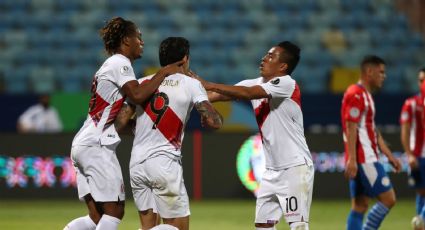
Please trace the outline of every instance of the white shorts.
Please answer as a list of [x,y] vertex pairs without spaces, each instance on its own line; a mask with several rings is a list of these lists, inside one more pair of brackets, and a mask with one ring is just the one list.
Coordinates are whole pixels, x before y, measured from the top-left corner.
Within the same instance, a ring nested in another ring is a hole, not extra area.
[[136,206],[139,211],[144,211],[152,208],[155,213],[159,213],[162,218],[172,218],[185,217],[190,215],[189,205],[189,201],[183,178],[183,171],[180,159],[164,155],[159,155],[152,158],[149,158],[142,163],[130,168],[130,178],[133,195]]
[[271,170],[267,169],[264,173],[262,178],[257,196],[255,223],[267,223],[274,224],[278,223],[283,214],[286,223],[298,222],[302,221],[307,222],[309,221],[309,212],[312,198],[314,175],[314,166],[301,165],[282,170]]
[[124,186],[121,168],[114,149],[111,149],[105,146],[73,146],[71,150],[71,158],[75,167],[78,191],[79,199],[83,200],[85,195],[90,194],[96,202],[102,202],[121,201],[125,200]]

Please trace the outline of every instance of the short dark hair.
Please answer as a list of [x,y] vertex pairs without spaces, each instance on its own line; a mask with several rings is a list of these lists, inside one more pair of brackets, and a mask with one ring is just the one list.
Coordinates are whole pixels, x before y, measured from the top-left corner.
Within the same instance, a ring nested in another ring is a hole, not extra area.
[[291,42],[287,41],[282,41],[284,42],[280,42],[277,46],[281,47],[284,51],[281,55],[280,57],[280,61],[288,64],[287,74],[291,74],[295,69],[300,59],[300,51],[301,51],[299,47]]
[[174,63],[183,59],[186,55],[189,56],[189,53],[190,45],[188,40],[182,37],[169,37],[167,38],[161,42],[159,52],[159,58],[160,64],[161,66],[165,66]]
[[366,67],[366,66],[371,65],[378,66],[376,65],[384,64],[384,65],[386,64],[384,60],[381,58],[375,55],[366,55],[363,59],[361,63],[361,70],[364,71]]
[[106,25],[99,31],[100,35],[103,40],[105,49],[110,55],[114,54],[120,46],[122,41],[126,36],[130,36],[136,34],[137,30],[137,26],[132,21],[126,20],[120,17],[115,17],[106,23]]
[[425,72],[425,67],[423,67],[418,71],[421,72]]

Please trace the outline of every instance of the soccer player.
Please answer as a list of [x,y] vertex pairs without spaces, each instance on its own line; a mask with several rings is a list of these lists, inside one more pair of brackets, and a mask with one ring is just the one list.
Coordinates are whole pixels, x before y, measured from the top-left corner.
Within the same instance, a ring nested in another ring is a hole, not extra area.
[[375,115],[375,107],[371,92],[381,88],[385,77],[385,64],[384,60],[376,56],[365,56],[361,63],[361,75],[358,83],[348,87],[344,95],[342,103],[341,114],[346,163],[345,176],[349,179],[352,208],[347,221],[347,230],[358,230],[362,229],[363,217],[368,208],[369,198],[376,197],[378,201],[371,209],[364,224],[363,229],[378,229],[381,223],[391,208],[395,205],[396,197],[389,178],[381,164],[378,160],[378,155],[380,151],[387,156],[388,160],[397,172],[401,170],[401,163],[393,157],[391,151],[386,144],[380,132],[376,130],[374,119]]
[[181,66],[184,60],[162,68],[147,84],[139,85],[132,68],[132,62],[141,57],[144,42],[141,37],[141,32],[133,22],[118,17],[110,20],[100,31],[106,50],[111,56],[107,59],[96,73],[94,77],[91,90],[92,96],[90,100],[88,116],[82,127],[76,135],[72,143],[71,156],[77,175],[78,194],[80,199],[85,201],[88,208],[89,215],[75,219],[64,228],[70,230],[87,230],[92,229],[113,230],[117,228],[124,214],[124,187],[121,169],[115,151],[120,139],[113,124],[126,96],[136,103],[143,104],[157,88],[166,76],[183,71]]
[[[424,133],[424,125],[423,120],[425,115],[424,112],[424,97],[420,92],[418,94],[406,99],[402,108],[400,119],[401,129],[401,141],[405,152],[407,156],[410,169],[409,172],[409,184],[416,189],[416,214],[423,219],[425,218],[425,209],[424,205],[425,201],[425,156]],[[419,88],[424,81],[425,77],[425,68],[422,68],[418,74],[418,82]]]
[[260,66],[261,77],[242,81],[233,86],[213,83],[202,80],[203,85],[208,90],[213,92],[209,94],[210,101],[220,101],[240,99],[245,100],[250,100],[253,107],[262,138],[266,162],[266,169],[262,178],[257,196],[256,207],[255,226],[257,230],[268,229],[276,229],[276,225],[283,215],[291,229],[308,229],[309,215],[313,188],[314,170],[312,159],[304,136],[303,117],[301,107],[301,97],[300,90],[296,82],[290,75],[296,67],[300,58],[300,48],[287,40],[272,47],[262,59]]
[[[182,74],[174,74],[165,79],[150,100],[143,105],[135,107],[137,115],[134,140],[131,154],[130,167],[130,177],[133,194],[141,222],[141,230],[150,229],[156,225],[157,214],[162,217],[164,224],[172,225],[180,230],[189,230],[189,200],[184,183],[181,159],[181,146],[183,139],[185,126],[193,106],[199,112],[204,125],[216,129],[222,127],[222,117],[213,107],[209,101],[206,91],[199,81]],[[165,66],[178,60],[185,60],[184,69],[188,72],[189,64],[189,42],[183,37],[170,37],[161,42],[159,56],[161,66]],[[119,131],[127,123],[134,111],[134,107],[130,105],[123,107],[118,117],[116,124]],[[153,76],[148,76],[139,80],[142,85],[150,81]],[[156,229],[167,229],[166,225],[160,226]]]

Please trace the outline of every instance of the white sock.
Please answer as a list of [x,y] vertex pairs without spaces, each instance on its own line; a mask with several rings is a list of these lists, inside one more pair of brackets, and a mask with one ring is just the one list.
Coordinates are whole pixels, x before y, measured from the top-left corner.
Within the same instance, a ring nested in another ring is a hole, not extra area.
[[96,230],[117,230],[118,228],[119,223],[120,225],[121,220],[115,217],[104,214],[103,213],[102,217],[99,222],[96,228]]
[[179,229],[171,225],[165,224],[161,224],[157,226],[154,226],[156,227],[149,229],[152,230],[177,230]]
[[295,222],[290,225],[291,230],[309,230],[309,226],[307,222]]
[[64,230],[94,230],[96,229],[96,225],[91,218],[87,215],[88,216],[81,217],[73,220],[65,226]]

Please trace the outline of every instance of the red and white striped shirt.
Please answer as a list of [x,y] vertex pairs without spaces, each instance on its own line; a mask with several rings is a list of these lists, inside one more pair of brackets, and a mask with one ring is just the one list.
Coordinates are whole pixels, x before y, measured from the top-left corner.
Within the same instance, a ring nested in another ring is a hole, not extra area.
[[120,142],[120,138],[117,133],[114,124],[114,122],[120,110],[125,99],[125,96],[121,89],[126,82],[136,80],[134,72],[129,59],[121,54],[115,54],[107,59],[96,73],[92,83],[91,93],[92,93],[89,105],[89,109],[87,118],[72,142],[72,146],[82,145],[87,146],[103,145],[112,146],[116,146]]
[[424,131],[423,127],[424,117],[424,110],[423,97],[419,94],[406,99],[402,108],[400,118],[400,124],[410,123],[410,148],[413,152],[416,157],[425,157],[425,149],[423,144],[424,142]]
[[357,163],[370,163],[378,160],[379,149],[378,149],[376,128],[374,119],[375,115],[375,108],[373,99],[370,93],[360,84],[356,84],[348,87],[343,98],[341,112],[341,116],[343,131],[343,137],[345,149],[345,159],[348,160],[347,126],[345,122],[353,122],[358,124],[357,133],[357,141],[356,145]]
[[[164,154],[177,157],[181,156],[181,147],[184,136],[184,130],[191,111],[195,104],[204,101],[208,101],[208,97],[206,91],[199,81],[193,78],[178,73],[169,76],[164,80],[149,101],[145,102],[143,106],[137,106],[136,109],[137,116],[135,134],[130,162],[130,168],[142,162],[151,156]],[[138,80],[142,84],[151,79],[154,75],[151,75]]]
[[235,85],[250,87],[256,85],[260,85],[271,98],[254,99],[250,101],[254,110],[259,129],[261,134],[267,169],[280,170],[304,164],[311,165],[313,164],[309,149],[304,135],[303,116],[301,108],[301,96],[299,88],[296,82],[288,75],[276,77],[267,82],[261,77],[254,79],[244,80]]

